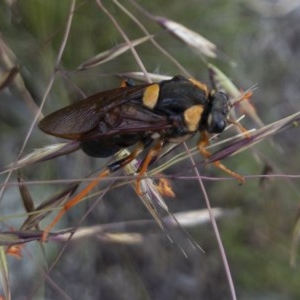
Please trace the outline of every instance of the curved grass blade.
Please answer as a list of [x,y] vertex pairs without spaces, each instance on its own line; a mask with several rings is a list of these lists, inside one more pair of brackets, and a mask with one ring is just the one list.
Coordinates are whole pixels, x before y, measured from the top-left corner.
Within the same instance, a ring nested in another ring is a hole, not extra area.
[[[149,178],[144,178],[139,181],[141,193],[137,193],[142,202],[149,212],[157,224],[161,229],[167,236],[171,242],[175,244],[186,257],[189,255],[187,253],[188,247],[186,246],[191,245],[194,249],[198,249],[204,252],[204,250],[198,244],[180,224],[174,215],[169,209],[158,189],[157,185]],[[184,238],[188,241],[188,244],[181,245],[180,243],[172,231],[172,228],[174,228],[174,224],[177,224],[177,226],[183,234]],[[137,161],[134,160],[123,168],[127,174],[136,174],[136,169],[137,171],[139,165]],[[119,155],[123,156],[128,154],[127,150],[123,150]],[[136,183],[132,183],[135,190],[136,192]],[[163,218],[164,215],[169,218]]]
[[4,293],[5,298],[3,299],[9,300],[11,299],[11,295],[9,281],[9,275],[7,262],[5,252],[5,248],[2,246],[0,246],[0,269],[2,285]]
[[31,211],[31,212],[21,227],[21,230],[28,230],[36,226],[38,226],[39,222],[42,220],[55,209],[59,206],[63,204],[75,191],[80,183],[74,183],[70,185],[65,189],[52,197],[48,200],[39,205],[35,210]]
[[299,127],[300,117],[300,110],[299,112],[275,122],[268,125],[256,131],[250,135],[231,144],[212,154],[206,161],[207,163],[211,163],[216,161],[221,160],[227,157],[232,156],[247,149],[251,147],[257,143],[271,136],[289,128],[295,127]]
[[43,147],[36,150],[21,158],[17,161],[9,165],[2,171],[0,173],[1,174],[14,170],[16,170],[29,165],[40,162],[45,161],[64,155],[77,151],[80,147],[80,142],[78,141],[70,141],[72,142],[54,144]]
[[79,71],[85,70],[96,67],[117,57],[129,50],[133,47],[137,46],[147,41],[152,38],[153,38],[153,35],[149,36],[148,36],[134,40],[129,43],[126,42],[118,45],[106,51],[102,52],[80,64],[77,69]]
[[191,30],[183,25],[177,22],[161,17],[154,17],[155,21],[164,28],[168,30],[171,34],[180,40],[193,49],[208,57],[215,58],[217,57],[217,49],[216,45],[201,35],[196,32]]
[[293,229],[292,238],[292,242],[290,256],[290,264],[292,267],[296,267],[297,253],[298,247],[299,249],[300,233],[300,222],[299,213],[295,224]]
[[14,66],[8,71],[1,75],[5,78],[2,79],[1,77],[0,87],[0,91],[1,91],[12,83],[19,72],[19,68],[18,66]]
[[[141,81],[143,82],[147,82],[147,78],[146,78],[144,73],[142,72],[128,72],[124,73],[120,73],[116,76],[127,79],[129,78],[135,80]],[[153,73],[147,73],[147,74],[152,81],[155,82],[159,82],[164,80],[168,80],[172,78],[172,76],[155,74]]]
[[[103,241],[108,243],[131,244],[138,244],[144,242],[146,234],[150,234],[157,233],[157,222],[154,220],[136,220],[132,221],[128,221],[115,223],[110,223],[86,227],[79,227],[72,235],[72,240],[78,240],[89,237],[93,238],[96,237]],[[168,215],[162,218],[163,223],[167,224],[171,230],[178,229],[181,225],[185,228],[199,226],[209,223],[210,219],[207,209],[196,210],[174,213],[174,217],[179,222],[174,222],[174,218]],[[215,218],[228,217],[236,216],[240,212],[239,209],[231,209],[213,208],[212,211],[215,217]],[[60,242],[69,240],[71,234],[69,232],[53,236],[53,240]]]

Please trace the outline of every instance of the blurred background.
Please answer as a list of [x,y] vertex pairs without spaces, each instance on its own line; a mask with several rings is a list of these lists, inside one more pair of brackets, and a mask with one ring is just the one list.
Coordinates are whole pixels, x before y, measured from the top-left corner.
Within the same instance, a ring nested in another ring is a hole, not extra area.
[[[59,140],[41,133],[36,125],[30,130],[47,89],[51,87],[41,113],[47,114],[96,92],[116,87],[121,83],[117,74],[142,70],[135,57],[128,51],[114,59],[86,70],[75,71],[81,64],[96,55],[124,42],[121,32],[131,40],[146,36],[132,18],[139,20],[160,46],[168,53],[192,76],[210,85],[206,62],[211,62],[219,68],[243,91],[257,85],[251,101],[263,123],[269,124],[299,111],[300,61],[300,4],[296,1],[223,0],[199,1],[137,1],[144,13],[131,1],[120,2],[133,17],[127,15],[115,1],[97,1],[76,1],[71,14],[72,1],[39,0],[13,1],[0,1],[0,69],[2,79],[17,65],[19,72],[0,92],[0,170],[15,161],[17,157]],[[188,229],[189,234],[206,252],[191,249],[182,231],[175,232],[176,243],[172,243],[158,227],[143,236],[142,243],[113,243],[94,236],[72,241],[65,244],[50,242],[43,249],[38,242],[26,243],[20,260],[8,256],[12,299],[232,299],[230,289],[213,229],[209,220],[206,224]],[[226,213],[217,222],[229,264],[238,299],[300,299],[299,264],[290,265],[292,235],[297,218],[299,198],[299,180],[272,174],[299,175],[299,129],[293,127],[223,162],[229,168],[248,177],[242,187],[234,180],[203,181],[212,207],[222,207]],[[64,188],[70,180],[84,178],[93,171],[97,171],[107,163],[107,159],[92,159],[79,152],[22,168],[22,174],[30,184],[29,188],[36,206]],[[79,226],[87,226],[136,220],[152,219],[131,186],[127,184],[107,192]],[[164,199],[172,212],[206,209],[203,193],[197,180],[190,177],[195,175],[191,161],[187,159],[163,171],[163,175],[172,175],[171,184],[177,197]],[[26,217],[17,183],[17,176],[15,171],[7,181],[7,174],[0,175],[3,191],[0,210],[2,230],[18,229]],[[200,34],[217,46],[216,58],[205,57],[170,34],[154,20],[154,16],[164,17],[179,23]],[[137,54],[148,72],[172,76],[184,72],[148,40],[136,47]],[[94,203],[93,199],[82,203],[67,213],[58,225],[59,229],[75,226]],[[224,173],[216,168],[199,164],[200,173],[205,176],[226,177]],[[241,123],[248,129],[259,127],[247,116]],[[272,171],[263,183],[259,176],[267,169]],[[168,156],[187,151],[182,146]],[[110,178],[100,183],[102,188],[109,186]],[[180,248],[188,249],[188,257],[184,256]],[[193,147],[198,139],[193,139],[187,144]],[[40,224],[42,229],[49,223],[48,219]],[[232,131],[224,134],[225,138],[236,133]],[[70,30],[66,33],[68,17],[70,21]],[[57,62],[64,41],[61,59]],[[105,8],[116,22],[107,15]],[[198,163],[203,159],[195,156]]]

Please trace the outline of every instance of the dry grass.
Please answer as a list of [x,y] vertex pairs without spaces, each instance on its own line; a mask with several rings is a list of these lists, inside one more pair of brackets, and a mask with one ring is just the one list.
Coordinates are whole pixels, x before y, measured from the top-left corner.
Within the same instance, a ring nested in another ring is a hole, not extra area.
[[[299,119],[298,99],[293,102],[290,96],[292,86],[285,78],[277,79],[270,64],[271,89],[262,75],[251,71],[262,66],[254,61],[255,49],[247,53],[247,46],[261,51],[261,57],[268,54],[267,42],[257,33],[261,40],[257,45],[246,38],[255,32],[255,19],[267,22],[247,7],[225,6],[217,1],[197,12],[190,7],[181,7],[188,15],[183,23],[176,20],[183,14],[170,6],[163,17],[153,12],[162,10],[161,4],[154,2],[143,7],[134,2],[71,1],[63,3],[52,1],[39,2],[31,0],[26,4],[19,2],[1,4],[4,29],[0,38],[1,114],[0,136],[2,141],[1,228],[0,238],[1,254],[2,296],[6,299],[126,299],[183,299],[220,299],[220,294],[228,300],[251,295],[284,295],[291,299],[297,295],[297,269],[289,276],[290,235],[296,215],[299,173],[296,136]],[[213,154],[205,162],[194,147],[196,140],[175,149],[167,150],[142,180],[143,196],[136,195],[134,191],[136,160],[121,172],[103,179],[93,193],[89,194],[81,204],[66,214],[55,232],[50,233],[48,243],[40,243],[42,231],[61,207],[71,196],[96,177],[100,166],[104,168],[108,161],[90,159],[78,151],[78,143],[58,143],[37,130],[37,122],[46,114],[88,94],[116,86],[120,76],[146,82],[158,81],[178,73],[207,81],[208,76],[215,87],[226,91],[232,102],[231,118],[252,129],[248,134],[241,133],[238,126],[230,125],[224,134],[212,137],[209,149]],[[242,8],[248,11],[253,29],[247,27],[232,31],[226,22],[219,37],[204,26],[214,26],[227,14],[228,22],[237,23],[243,18]],[[220,159],[228,166],[246,177],[246,185],[239,187],[235,180],[208,166]],[[168,179],[176,195],[175,201],[161,195],[158,185],[159,178]],[[240,38],[238,57],[228,58],[224,53],[230,53],[230,35]],[[258,86],[251,101],[239,101],[253,85],[250,75]],[[298,228],[294,227],[292,262],[296,267]],[[196,30],[190,14],[197,15],[204,25]],[[278,105],[276,82],[282,86],[282,94]],[[16,261],[7,255],[8,250],[21,260]],[[237,66],[234,70],[231,59],[237,59]],[[206,22],[208,13],[215,22]],[[257,97],[266,97],[268,101],[258,101]],[[219,43],[210,41],[210,35],[214,37]],[[287,68],[281,55],[283,70]],[[260,113],[267,108],[270,114]],[[290,85],[283,92],[284,84]],[[238,85],[245,85],[243,92]],[[256,282],[251,278],[258,274]],[[248,64],[241,59],[249,58]],[[286,54],[287,61],[292,59]]]

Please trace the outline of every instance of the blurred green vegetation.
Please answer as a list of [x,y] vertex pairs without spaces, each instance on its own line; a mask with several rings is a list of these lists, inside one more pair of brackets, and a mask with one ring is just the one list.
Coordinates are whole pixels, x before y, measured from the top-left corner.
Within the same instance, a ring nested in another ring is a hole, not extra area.
[[[220,52],[217,60],[209,59],[220,68],[243,90],[258,84],[252,101],[262,120],[267,124],[299,110],[299,32],[300,6],[288,13],[274,14],[267,10],[256,10],[255,1],[216,0],[210,1],[154,1],[138,1],[149,13],[176,21],[199,33],[216,44]],[[49,276],[72,299],[230,299],[229,289],[215,237],[210,225],[191,229],[192,236],[205,249],[206,254],[192,253],[188,259],[162,234],[148,237],[146,244],[138,246],[119,246],[91,241],[70,244]],[[225,218],[219,222],[220,233],[226,250],[239,299],[300,299],[299,264],[294,269],[289,266],[291,235],[298,207],[299,195],[298,181],[282,178],[268,178],[262,187],[257,178],[249,178],[244,186],[240,186],[234,181],[205,181],[212,207],[240,208],[239,216]],[[74,72],[82,62],[124,41],[112,22],[94,1],[77,1],[72,24],[54,82],[42,113],[47,114],[83,97],[78,90],[87,95],[119,85],[120,80],[115,74],[131,71],[140,71],[139,66],[129,51],[121,56],[96,68],[80,72]],[[15,54],[15,62],[20,68],[22,77],[36,105],[40,105],[51,76],[55,70],[55,64],[64,34],[71,1],[40,0],[0,1],[0,22],[1,38]],[[298,128],[275,136],[273,146],[267,141],[224,162],[230,168],[244,175],[260,175],[266,162],[271,163],[275,174],[299,174],[299,157]],[[24,140],[34,116],[17,88],[11,85],[0,93],[0,122],[1,168],[14,161]],[[201,81],[210,82],[203,59],[144,15],[129,1],[121,2],[152,33],[156,34],[155,39],[185,67],[187,71]],[[31,180],[79,178],[100,167],[106,161],[89,159],[79,152],[56,160],[24,168],[23,173]],[[120,221],[130,218],[150,218],[130,187],[122,187],[106,195],[104,203],[93,211],[86,224]],[[13,300],[29,296],[44,273],[40,270],[45,261],[39,246],[28,246],[31,258],[11,263]],[[190,175],[193,171],[189,160],[165,172],[174,175],[172,182],[177,197],[175,201],[167,201],[172,211],[196,209],[205,206],[200,189],[196,180],[176,180],[176,175]],[[178,74],[179,69],[151,44],[147,43],[136,48],[147,71],[170,75]],[[111,1],[103,1],[103,5],[107,8],[130,39],[142,38],[143,32]],[[16,186],[11,186],[5,194],[1,206],[4,215],[24,211]],[[38,204],[64,185],[49,186],[40,184],[29,188]],[[25,152],[54,142],[35,128],[29,139]],[[44,299],[62,299],[63,292],[46,281]],[[80,219],[88,203],[74,209],[65,218],[71,227]],[[200,168],[202,175],[225,175],[212,167]],[[249,129],[256,126],[246,118],[244,122]],[[1,59],[0,68],[2,72],[8,69]],[[54,258],[58,250],[52,249],[49,254]],[[32,253],[40,257],[38,262],[32,259]]]

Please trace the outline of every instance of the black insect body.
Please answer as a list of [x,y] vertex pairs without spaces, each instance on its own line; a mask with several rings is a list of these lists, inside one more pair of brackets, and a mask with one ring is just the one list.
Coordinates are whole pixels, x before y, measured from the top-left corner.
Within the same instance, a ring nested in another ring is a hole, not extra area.
[[[88,155],[98,157],[108,157],[127,147],[135,145],[130,155],[107,166],[106,170],[98,176],[101,178],[125,166],[138,156],[146,147],[152,144],[140,168],[137,183],[139,179],[147,170],[148,166],[159,154],[166,142],[180,143],[188,139],[199,131],[201,135],[198,145],[199,150],[206,158],[211,154],[205,149],[208,144],[208,133],[221,133],[226,127],[229,108],[228,98],[226,94],[216,91],[210,91],[207,86],[193,79],[187,79],[181,76],[176,76],[171,79],[156,83],[121,87],[96,94],[76,103],[61,109],[45,117],[39,124],[39,128],[46,133],[67,139],[80,141],[82,150]],[[69,201],[63,209],[64,212],[74,205],[96,185],[91,182],[91,186],[80,193],[81,197],[75,197]],[[243,177],[229,169],[218,161],[215,165],[240,181],[244,181]],[[58,220],[54,220],[54,224],[50,224],[50,230]],[[136,190],[139,191],[139,183]]]
[[187,79],[181,76],[176,76],[172,79],[148,85],[130,86],[122,87],[108,91],[98,93],[86,99],[59,110],[49,115],[39,123],[39,128],[46,133],[63,138],[80,141],[82,150],[90,156],[103,157],[109,156],[124,148],[135,144],[139,141],[146,145],[157,139],[173,142],[185,140],[198,131],[206,131],[210,133],[219,133],[223,131],[226,125],[226,120],[228,112],[228,98],[224,93],[218,92],[209,93],[207,87],[199,82]]

